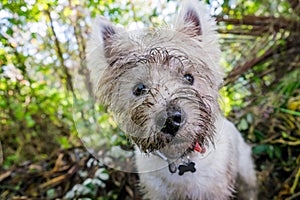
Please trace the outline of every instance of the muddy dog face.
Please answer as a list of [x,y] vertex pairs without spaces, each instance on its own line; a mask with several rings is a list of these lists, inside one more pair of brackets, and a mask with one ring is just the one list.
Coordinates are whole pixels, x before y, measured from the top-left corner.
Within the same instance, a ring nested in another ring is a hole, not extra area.
[[213,22],[208,18],[200,19],[195,8],[184,5],[173,26],[168,27],[152,28],[128,32],[116,27],[104,18],[98,18],[94,24],[92,38],[89,44],[88,60],[95,92],[97,99],[113,113],[118,124],[131,139],[136,144],[146,153],[158,150],[169,156],[176,156],[181,155],[194,149],[195,145],[206,146],[213,143],[215,130],[214,123],[219,110],[218,99],[218,90],[222,80],[222,71],[218,65],[220,53],[216,35],[213,29]]

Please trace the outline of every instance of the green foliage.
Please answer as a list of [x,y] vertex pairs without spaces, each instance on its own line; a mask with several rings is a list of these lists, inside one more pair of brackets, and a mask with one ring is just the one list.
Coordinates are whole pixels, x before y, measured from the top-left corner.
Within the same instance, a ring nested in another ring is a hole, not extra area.
[[7,167],[16,162],[22,162],[34,158],[42,158],[60,146],[69,148],[68,133],[73,125],[71,111],[71,97],[66,96],[66,94],[54,88],[50,88],[43,82],[25,81],[27,80],[16,81],[6,78],[1,78],[1,93],[0,100],[2,109],[0,125],[1,123],[1,133],[0,140],[3,141],[4,154],[7,158],[3,165]]
[[225,81],[225,86],[221,92],[224,100],[225,113],[235,120],[238,128],[253,145],[253,153],[261,185],[260,196],[269,199],[284,199],[289,197],[293,199],[299,196],[298,171],[300,155],[299,149],[300,141],[299,133],[300,127],[299,119],[300,109],[299,99],[300,93],[299,46],[300,42],[299,37],[300,32],[299,25],[299,2],[289,1],[224,1],[221,15],[226,17],[219,17],[220,32],[223,33],[221,40],[224,54],[223,64],[229,74]]
[[[78,184],[74,185],[72,189],[66,193],[67,194],[63,197],[66,199],[72,199],[77,198],[90,200],[96,198],[99,190],[106,187],[106,183],[103,181],[107,181],[109,179],[109,175],[105,169],[103,168],[98,168],[95,172],[93,177],[88,177],[84,176],[86,175],[85,173],[81,173],[83,178],[85,179],[83,183]],[[89,168],[93,166],[94,165],[101,165],[100,163],[92,158],[88,161],[88,166]]]
[[[43,1],[32,4],[22,1],[14,1],[11,3],[7,1],[3,1],[0,5],[2,15],[6,17],[1,18],[0,35],[1,39],[0,45],[1,49],[0,54],[1,59],[0,78],[0,105],[1,109],[0,128],[1,133],[0,139],[3,143],[4,155],[4,167],[8,167],[13,164],[23,162],[29,159],[32,160],[44,158],[55,150],[61,147],[67,148],[76,141],[69,141],[71,134],[76,132],[72,120],[72,94],[67,92],[60,86],[64,80],[57,79],[55,72],[59,69],[53,69],[58,67],[55,63],[44,61],[54,55],[55,51],[51,52],[47,46],[43,43],[43,34],[47,34],[46,30],[39,32],[37,29],[43,18],[40,8],[44,8],[47,4]],[[35,26],[32,33],[27,33],[30,26]]]
[[[104,147],[113,150],[111,154],[118,154],[117,148],[132,148],[126,137],[103,107],[94,103],[85,60],[86,39],[89,35],[93,18],[100,14],[105,16],[115,23],[131,28],[162,24],[164,22],[170,22],[173,14],[178,7],[178,3],[172,0],[158,3],[154,1],[106,0],[81,1],[23,0],[1,0],[0,5],[0,154],[0,174],[4,168],[9,171],[13,166],[44,160],[62,149],[69,149],[86,143],[85,138],[91,139],[89,144],[98,150]],[[271,199],[295,198],[299,195],[300,131],[299,117],[300,113],[300,95],[299,48],[300,44],[299,39],[299,2],[293,0],[287,1],[275,0],[255,1],[243,0],[231,1],[227,0],[221,1],[207,0],[212,6],[212,13],[218,16],[220,39],[224,57],[221,63],[229,74],[221,91],[222,98],[221,103],[226,116],[234,120],[248,141],[253,143],[253,153],[262,187],[261,196]],[[112,176],[96,161],[91,159],[87,167],[97,166],[93,176],[87,176],[87,171],[81,171],[81,178],[69,191],[62,195],[68,199],[77,198],[95,199],[101,193],[100,199],[118,199],[117,191],[108,187],[107,182]],[[57,189],[49,188],[45,194],[37,194],[31,195],[56,199]],[[18,180],[13,189],[18,191],[26,180]],[[124,155],[114,155],[117,159],[124,158]],[[77,130],[82,140],[78,139]]]

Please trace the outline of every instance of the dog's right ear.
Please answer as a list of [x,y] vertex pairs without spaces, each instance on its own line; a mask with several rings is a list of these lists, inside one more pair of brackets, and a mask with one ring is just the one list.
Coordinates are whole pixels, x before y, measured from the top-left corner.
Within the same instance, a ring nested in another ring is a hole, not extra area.
[[86,53],[87,65],[90,72],[91,77],[91,81],[95,89],[98,83],[102,76],[105,69],[111,65],[113,47],[118,40],[117,37],[119,31],[110,21],[103,17],[100,16],[95,19],[91,28],[92,32],[90,38],[87,43]]
[[116,33],[116,32],[113,26],[111,25],[104,25],[100,27],[101,31],[101,32],[104,43],[109,42],[111,39]]
[[[108,20],[105,18],[101,16],[97,18],[94,24],[94,26],[98,26],[97,27],[93,27],[93,33],[92,33],[94,37],[97,35],[98,35],[100,44],[101,44],[103,49],[103,53],[106,59],[109,59],[111,56],[112,46],[117,32],[117,28]],[[98,27],[98,31],[97,29]]]

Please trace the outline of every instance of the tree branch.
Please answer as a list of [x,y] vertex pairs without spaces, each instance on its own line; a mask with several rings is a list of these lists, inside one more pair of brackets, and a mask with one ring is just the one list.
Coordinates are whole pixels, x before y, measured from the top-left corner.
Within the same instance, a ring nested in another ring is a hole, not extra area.
[[70,90],[73,94],[73,95],[75,94],[74,91],[72,83],[72,78],[71,74],[70,74],[68,69],[64,62],[63,54],[62,52],[58,38],[53,25],[53,20],[50,13],[49,9],[47,10],[45,10],[45,12],[48,17],[50,21],[50,26],[52,33],[54,37],[54,40],[56,48],[57,55],[60,62],[61,67],[62,66],[64,74],[65,74],[66,84],[67,90]]
[[249,16],[242,16],[244,17],[240,19],[234,18],[226,18],[223,16],[217,16],[216,19],[217,23],[224,22],[227,24],[238,25],[247,25],[263,27],[272,27],[272,31],[273,30],[277,32],[281,29],[283,29],[293,31],[299,31],[300,23],[299,21],[295,20],[287,19],[283,17],[262,16],[247,15]]

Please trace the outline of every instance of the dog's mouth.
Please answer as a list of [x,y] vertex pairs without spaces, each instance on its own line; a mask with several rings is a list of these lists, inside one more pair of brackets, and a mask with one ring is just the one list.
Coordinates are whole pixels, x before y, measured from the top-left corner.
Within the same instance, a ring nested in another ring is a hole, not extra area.
[[167,162],[170,174],[171,173],[175,173],[179,170],[178,174],[181,176],[182,175],[186,172],[190,172],[194,173],[196,170],[196,163],[192,160],[190,158],[190,154],[191,152],[195,152],[199,153],[203,156],[205,155],[206,151],[206,149],[204,145],[200,145],[197,139],[195,142],[185,151],[177,158],[171,157],[165,152],[158,150],[153,152],[153,154],[159,157],[163,160]]
[[183,156],[186,156],[193,152],[205,153],[207,148],[213,140],[214,132],[213,118],[211,118],[209,114],[210,109],[204,108],[198,106],[194,108],[192,103],[188,104],[181,104],[177,102],[171,102],[166,107],[166,108],[157,113],[153,113],[153,115],[145,117],[134,113],[136,117],[132,120],[137,123],[141,124],[140,127],[145,127],[141,125],[147,123],[153,125],[148,128],[135,131],[136,135],[130,135],[136,145],[137,144],[142,151],[146,153],[151,153],[157,151],[159,151],[170,159],[177,159]]
[[195,151],[203,154],[204,153],[206,152],[206,147],[204,145],[200,145],[198,141],[197,141],[190,147],[190,151]]
[[187,146],[181,150],[180,149],[181,155],[180,154],[181,158],[183,156],[187,156],[191,153],[196,152],[203,154],[205,153],[207,148],[206,147],[206,146],[203,141],[203,139],[196,138],[192,143],[189,144],[191,145],[186,145],[186,143],[183,145]]
[[159,145],[149,151],[149,149],[147,149],[149,153],[157,151],[159,151],[164,154],[164,155],[170,159],[177,159],[181,157],[187,156],[191,153],[195,152],[203,154],[206,152],[208,146],[203,135],[197,135],[197,134],[193,136],[187,134],[186,131],[187,131],[183,126],[182,130],[179,131],[176,136],[174,136],[160,132],[160,133],[156,135],[160,135],[162,137],[164,142],[159,142],[155,144],[159,144]]

